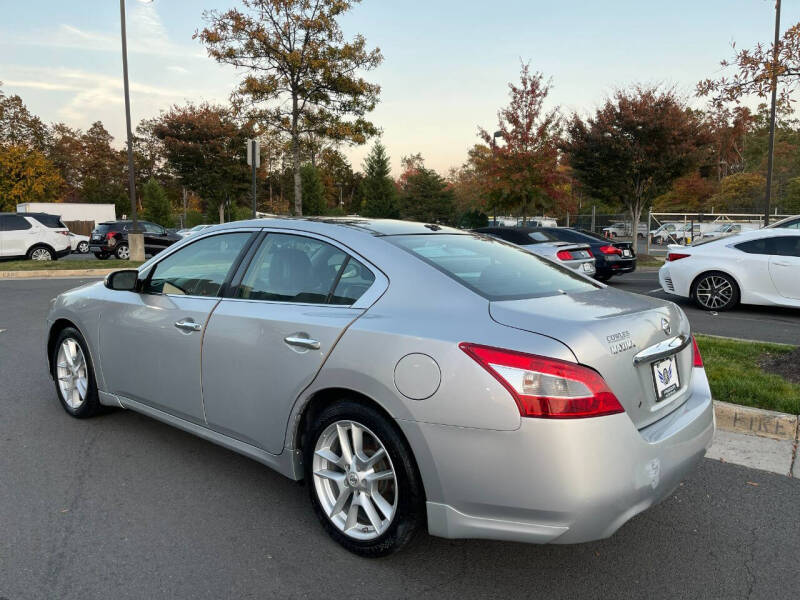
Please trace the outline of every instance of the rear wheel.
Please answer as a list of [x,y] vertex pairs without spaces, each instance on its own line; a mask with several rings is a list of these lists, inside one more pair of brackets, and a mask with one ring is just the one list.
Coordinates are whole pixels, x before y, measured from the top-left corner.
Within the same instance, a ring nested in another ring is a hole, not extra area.
[[78,244],[77,250],[78,248],[79,253],[83,254],[87,254],[89,251],[89,246],[88,242],[84,241],[83,241]]
[[51,359],[57,395],[65,411],[75,418],[87,418],[93,416],[100,410],[100,406],[92,363],[84,338],[76,328],[68,327],[61,331],[53,347],[53,355]]
[[423,521],[424,495],[414,461],[404,441],[391,423],[374,408],[352,401],[343,401],[327,407],[311,426],[304,448],[305,474],[313,508],[323,526],[332,538],[348,550],[365,557],[378,557],[394,553],[411,540]]
[[123,260],[128,260],[130,257],[130,253],[129,248],[127,244],[121,244],[116,247],[115,254],[116,258]]
[[35,246],[28,251],[27,256],[28,259],[36,261],[49,261],[54,260],[55,256],[52,250],[47,247],[43,246]]
[[106,260],[109,256],[109,254],[104,252],[95,252],[94,254],[97,259],[100,260]]
[[722,311],[733,309],[739,302],[740,296],[738,285],[729,275],[719,272],[710,272],[700,275],[694,282],[692,288],[692,296],[696,304],[703,310]]

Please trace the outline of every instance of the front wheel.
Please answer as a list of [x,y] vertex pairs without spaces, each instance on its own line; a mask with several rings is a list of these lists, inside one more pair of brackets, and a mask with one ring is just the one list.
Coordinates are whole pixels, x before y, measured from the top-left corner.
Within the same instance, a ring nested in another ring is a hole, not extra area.
[[692,287],[692,296],[698,307],[704,310],[719,311],[724,311],[732,309],[739,303],[740,295],[738,285],[730,276],[719,272],[711,272],[703,274],[696,279]]
[[411,452],[394,426],[378,411],[366,405],[352,401],[342,401],[327,407],[311,426],[304,447],[305,475],[313,508],[323,526],[332,538],[349,551],[365,557],[380,557],[396,552],[411,540],[423,521],[424,493]]
[[61,331],[53,347],[53,353],[51,360],[55,385],[58,397],[63,407],[67,413],[76,418],[87,418],[95,415],[100,410],[100,406],[94,373],[90,355],[84,339],[80,332],[76,328],[68,327]]

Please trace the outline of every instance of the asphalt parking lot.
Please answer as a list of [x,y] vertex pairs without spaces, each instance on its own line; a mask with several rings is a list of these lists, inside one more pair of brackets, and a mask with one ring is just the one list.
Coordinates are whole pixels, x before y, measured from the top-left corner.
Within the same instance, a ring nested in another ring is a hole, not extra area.
[[[800,518],[800,481],[706,459],[666,502],[633,519],[609,540],[575,546],[538,546],[471,540],[450,541],[422,536],[415,545],[394,557],[370,561],[348,554],[327,537],[311,512],[305,488],[248,459],[140,415],[119,410],[88,421],[71,420],[60,407],[46,370],[44,318],[51,296],[80,284],[80,280],[0,280],[0,514],[0,599],[187,598],[492,598],[796,598],[800,589]],[[646,287],[648,279],[631,277],[614,285]],[[800,317],[794,316],[793,326],[800,329]]]

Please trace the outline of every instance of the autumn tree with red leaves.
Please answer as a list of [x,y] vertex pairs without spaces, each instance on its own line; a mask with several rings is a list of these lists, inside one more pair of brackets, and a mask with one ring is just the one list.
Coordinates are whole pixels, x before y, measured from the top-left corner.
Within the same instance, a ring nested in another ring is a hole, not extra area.
[[619,90],[592,116],[585,120],[575,113],[567,126],[568,140],[563,146],[574,174],[589,194],[598,199],[611,203],[621,203],[630,211],[633,231],[638,231],[638,224],[643,210],[658,196],[667,191],[676,179],[690,172],[708,151],[709,135],[701,114],[691,110],[672,90],[636,86],[629,90]]
[[498,112],[498,132],[502,142],[495,144],[495,136],[479,127],[479,135],[491,149],[491,153],[480,156],[477,165],[485,180],[491,207],[506,210],[520,209],[524,218],[531,211],[543,213],[553,205],[553,199],[559,196],[558,148],[560,137],[560,119],[557,107],[547,111],[544,104],[551,87],[540,72],[531,72],[529,64],[522,64],[519,84],[509,83],[510,99],[509,105]]

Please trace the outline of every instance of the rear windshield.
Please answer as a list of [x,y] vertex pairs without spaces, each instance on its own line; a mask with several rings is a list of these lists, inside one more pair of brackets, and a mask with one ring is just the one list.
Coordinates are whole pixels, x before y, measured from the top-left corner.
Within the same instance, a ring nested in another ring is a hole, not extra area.
[[387,237],[389,241],[402,248],[484,297],[492,301],[520,299],[555,295],[562,293],[577,293],[593,290],[599,287],[583,277],[520,248],[498,240],[470,235],[446,234],[429,235],[404,235]]
[[35,214],[31,216],[45,226],[49,228],[66,228],[60,217],[56,215],[42,214]]
[[115,231],[126,230],[127,228],[126,223],[110,222],[108,223],[101,223],[95,226],[94,232],[101,233],[105,233],[111,231]]
[[558,241],[558,238],[549,233],[541,231],[528,232],[528,237],[535,243]]

